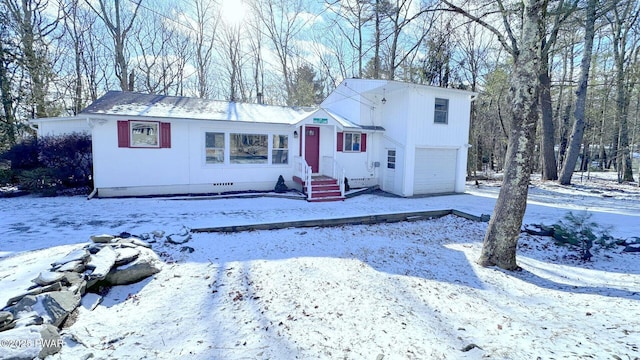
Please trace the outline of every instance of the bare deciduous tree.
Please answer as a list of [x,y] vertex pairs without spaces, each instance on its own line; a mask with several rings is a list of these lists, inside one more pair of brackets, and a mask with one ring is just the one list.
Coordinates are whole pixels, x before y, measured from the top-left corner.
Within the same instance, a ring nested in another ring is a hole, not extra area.
[[586,11],[585,30],[585,43],[581,63],[581,74],[576,93],[576,104],[574,112],[574,122],[568,144],[566,156],[561,171],[559,180],[560,184],[570,184],[572,175],[576,164],[583,138],[585,126],[585,113],[590,67],[591,69],[591,59],[595,30],[596,12],[598,0],[588,0]]
[[7,11],[7,18],[15,33],[20,40],[21,56],[18,60],[26,70],[29,76],[29,86],[30,102],[33,107],[31,111],[33,117],[48,117],[48,108],[46,99],[49,82],[51,75],[51,65],[48,58],[48,36],[57,28],[59,16],[53,19],[47,17],[44,13],[48,2],[39,0],[2,0]]
[[[497,11],[501,16],[503,28],[500,30],[482,19],[478,9],[464,9],[446,0],[442,0],[451,10],[461,14],[482,25],[492,32],[513,58],[513,69],[510,82],[512,114],[503,180],[499,196],[485,236],[482,252],[478,262],[483,266],[496,266],[509,270],[519,269],[516,260],[516,249],[527,201],[528,188],[532,165],[532,159],[538,116],[538,98],[541,42],[543,35],[539,23],[545,20],[543,16],[546,12],[547,0],[523,0],[520,8],[507,9],[501,0],[496,1]],[[511,23],[513,14],[521,21],[517,26]]]
[[132,91],[133,87],[129,80],[129,63],[127,41],[139,11],[142,0],[130,0],[133,4],[133,10],[129,16],[125,16],[122,9],[121,0],[113,0],[113,7],[110,6],[111,1],[105,0],[97,0],[100,8],[96,9],[91,1],[85,0],[87,5],[93,10],[104,23],[110,34],[113,42],[114,62],[115,75],[119,81],[119,85],[123,91]]
[[301,32],[305,25],[300,16],[303,12],[303,4],[301,0],[254,0],[253,5],[253,9],[260,22],[260,27],[269,39],[278,59],[287,101],[292,98],[292,78],[296,68],[294,62],[297,50],[295,44],[296,36]]

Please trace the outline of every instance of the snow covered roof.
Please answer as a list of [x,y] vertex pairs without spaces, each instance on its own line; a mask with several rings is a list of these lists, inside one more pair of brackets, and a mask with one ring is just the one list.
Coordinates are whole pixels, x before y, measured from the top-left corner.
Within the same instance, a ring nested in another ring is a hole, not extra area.
[[350,128],[366,130],[380,130],[384,131],[384,128],[380,126],[370,126],[360,125],[353,122],[333,112],[326,109],[323,109],[327,114],[336,120],[342,127],[347,129]]
[[311,108],[291,107],[233,102],[185,97],[159,95],[117,91],[110,91],[95,101],[81,112],[80,115],[97,115],[136,116],[166,118],[233,121],[260,123],[294,124],[312,112]]

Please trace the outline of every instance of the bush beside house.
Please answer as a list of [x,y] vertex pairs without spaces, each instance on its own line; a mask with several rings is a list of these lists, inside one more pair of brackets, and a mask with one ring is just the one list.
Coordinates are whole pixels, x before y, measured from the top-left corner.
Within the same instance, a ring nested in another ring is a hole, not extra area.
[[82,133],[73,133],[68,135],[58,136],[47,136],[36,139],[28,139],[14,146],[0,155],[0,159],[9,165],[0,170],[0,179],[1,185],[16,185],[20,190],[49,196],[53,196],[71,189],[73,193],[88,193],[92,188],[92,160],[91,135]]

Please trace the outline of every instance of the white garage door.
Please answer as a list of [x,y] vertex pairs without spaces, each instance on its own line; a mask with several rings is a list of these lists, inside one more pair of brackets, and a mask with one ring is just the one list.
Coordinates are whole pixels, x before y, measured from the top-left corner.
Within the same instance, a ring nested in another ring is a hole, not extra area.
[[455,186],[457,151],[456,149],[416,149],[415,162],[414,185],[414,195],[454,192]]

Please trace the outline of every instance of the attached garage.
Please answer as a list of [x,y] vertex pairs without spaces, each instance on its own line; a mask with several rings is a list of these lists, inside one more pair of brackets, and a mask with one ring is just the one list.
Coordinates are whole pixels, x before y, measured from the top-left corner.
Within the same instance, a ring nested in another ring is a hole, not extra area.
[[427,194],[448,193],[455,192],[457,159],[458,149],[428,148],[416,148],[415,157],[414,183],[413,195]]

